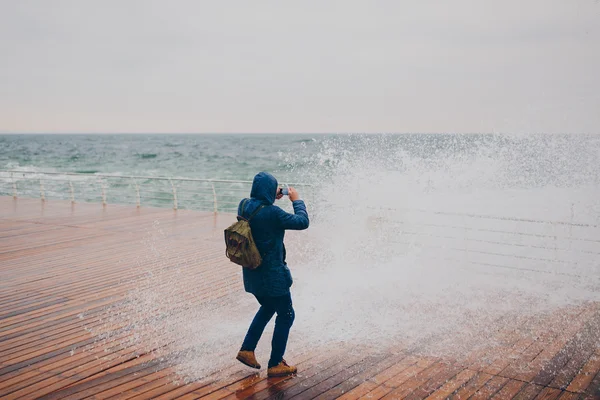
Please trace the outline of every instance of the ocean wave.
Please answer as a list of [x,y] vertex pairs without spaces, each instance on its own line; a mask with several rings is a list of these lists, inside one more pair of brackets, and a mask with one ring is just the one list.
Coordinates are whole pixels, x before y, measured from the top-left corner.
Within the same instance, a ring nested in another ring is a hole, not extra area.
[[310,143],[318,141],[314,138],[310,138],[308,139],[300,139],[293,142],[295,143]]
[[56,168],[48,167],[39,167],[31,165],[20,165],[17,163],[7,163],[5,169],[18,172],[30,173],[59,172]]
[[140,153],[142,154],[137,154],[138,157],[144,159],[152,159],[157,157],[158,155],[155,153]]

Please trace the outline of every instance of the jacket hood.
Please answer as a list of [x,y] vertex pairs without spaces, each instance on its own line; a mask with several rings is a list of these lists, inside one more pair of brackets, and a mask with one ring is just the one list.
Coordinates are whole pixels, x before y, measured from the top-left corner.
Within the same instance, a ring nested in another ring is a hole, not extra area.
[[266,172],[259,172],[254,178],[253,182],[250,196],[255,199],[259,200],[263,204],[268,205],[272,205],[275,200],[278,183],[275,177],[270,174]]

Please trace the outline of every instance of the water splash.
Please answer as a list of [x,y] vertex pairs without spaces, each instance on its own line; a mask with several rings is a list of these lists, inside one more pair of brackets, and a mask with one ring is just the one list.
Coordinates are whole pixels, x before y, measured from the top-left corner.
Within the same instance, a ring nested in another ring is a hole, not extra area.
[[[463,360],[477,354],[480,361],[506,354],[507,343],[520,337],[535,338],[542,334],[561,341],[561,327],[571,324],[583,312],[590,318],[600,300],[600,154],[600,143],[596,137],[554,136],[528,136],[524,137],[447,135],[439,137],[377,135],[336,137],[318,143],[306,142],[316,150],[302,160],[282,154],[290,178],[315,184],[311,193],[306,193],[311,217],[311,229],[287,235],[288,258],[295,280],[292,292],[298,316],[290,338],[291,351],[339,345],[376,352],[399,345],[419,354]],[[199,257],[194,250],[199,243],[189,240],[190,252],[181,254],[171,251],[170,238],[157,223],[146,237],[138,265],[141,277],[122,303],[112,310],[110,324],[124,327],[130,341],[172,364],[185,380],[208,379],[216,372],[219,378],[239,370],[233,359],[257,306],[252,297],[242,294],[240,271],[234,266],[216,271],[211,267],[223,253]],[[267,329],[257,353],[267,362],[271,329]]]
[[427,139],[381,135],[340,138],[325,143],[305,170],[318,184],[314,194],[313,221],[310,231],[290,238],[290,254],[301,254],[294,269],[297,284],[295,289],[301,336],[312,342],[344,341],[380,345],[405,341],[415,349],[429,354],[455,357],[494,343],[490,332],[501,331],[499,320],[511,321],[526,318],[528,327],[560,316],[564,310],[600,300],[600,169],[600,143],[596,137],[558,136],[528,136],[522,137],[454,135]]

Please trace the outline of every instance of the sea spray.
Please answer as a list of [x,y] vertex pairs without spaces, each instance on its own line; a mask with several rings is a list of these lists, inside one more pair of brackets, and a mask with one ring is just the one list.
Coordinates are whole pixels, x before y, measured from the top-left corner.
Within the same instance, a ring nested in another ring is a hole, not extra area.
[[[197,238],[177,237],[159,220],[155,220],[142,239],[142,248],[133,267],[138,277],[124,299],[106,309],[102,317],[103,323],[89,330],[98,337],[92,349],[127,349],[137,355],[150,354],[164,364],[172,367],[177,373],[176,381],[181,382],[210,378],[213,373],[227,369],[232,373],[232,355],[236,353],[245,332],[247,320],[254,310],[254,303],[243,294],[238,268],[233,264],[220,268],[211,268],[216,261],[221,267],[223,252],[220,247],[210,246],[215,250],[207,252]],[[187,251],[181,252],[182,240]]]
[[295,266],[296,280],[295,295],[298,312],[297,329],[300,337],[312,342],[346,341],[384,347],[394,342],[405,342],[416,351],[441,356],[467,354],[476,347],[492,346],[494,334],[505,324],[526,316],[527,327],[543,322],[557,311],[599,299],[600,257],[600,229],[598,225],[600,145],[590,146],[587,138],[556,136],[530,136],[520,137],[459,135],[438,140],[434,136],[419,142],[413,137],[359,135],[353,138],[339,137],[324,145],[305,172],[317,185],[311,229],[290,241],[290,254],[303,253]]
[[[311,226],[307,231],[287,233],[288,261],[296,280],[292,290],[297,318],[290,335],[289,352],[341,346],[366,352],[383,352],[400,346],[414,353],[459,360],[474,358],[486,363],[506,352],[507,340],[545,336],[559,341],[561,330],[583,312],[592,312],[600,299],[600,231],[599,142],[577,137],[463,135],[427,136],[340,136],[310,144],[318,149],[301,159],[282,153],[289,179],[313,183],[310,193],[301,193],[308,201]],[[152,352],[175,368],[182,380],[215,379],[243,370],[233,360],[258,304],[242,290],[240,270],[234,266],[220,270],[209,268],[223,253],[199,256],[202,242],[167,235],[156,222],[144,240],[145,252],[138,257],[139,280],[123,301],[108,313],[107,326],[124,326],[132,346]],[[263,364],[268,360],[271,326],[266,331],[257,352]],[[184,255],[173,250],[187,241],[190,250]]]

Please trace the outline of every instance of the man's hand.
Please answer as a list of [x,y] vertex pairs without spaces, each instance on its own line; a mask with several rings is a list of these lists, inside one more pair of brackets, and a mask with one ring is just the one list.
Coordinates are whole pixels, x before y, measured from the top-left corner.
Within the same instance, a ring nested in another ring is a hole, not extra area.
[[293,187],[289,187],[288,190],[288,196],[291,202],[301,199],[299,194]]
[[278,188],[276,194],[276,199],[278,200],[282,198],[283,197],[282,190],[281,188]]

